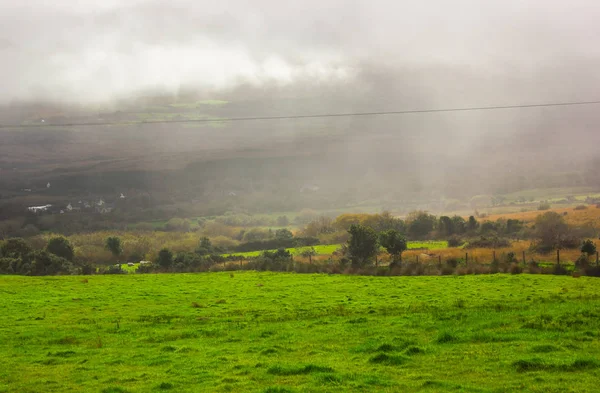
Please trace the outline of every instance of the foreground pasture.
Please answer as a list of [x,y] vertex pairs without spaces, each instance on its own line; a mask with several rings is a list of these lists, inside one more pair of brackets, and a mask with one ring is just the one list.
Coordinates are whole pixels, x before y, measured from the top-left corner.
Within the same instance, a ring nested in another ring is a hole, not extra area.
[[178,274],[72,277],[0,277],[0,392],[52,392],[83,391],[108,393],[162,391],[187,392],[213,391],[220,392],[397,392],[512,392],[597,392],[600,375],[600,280],[583,277],[508,275],[429,277],[365,277],[238,272],[234,273]]

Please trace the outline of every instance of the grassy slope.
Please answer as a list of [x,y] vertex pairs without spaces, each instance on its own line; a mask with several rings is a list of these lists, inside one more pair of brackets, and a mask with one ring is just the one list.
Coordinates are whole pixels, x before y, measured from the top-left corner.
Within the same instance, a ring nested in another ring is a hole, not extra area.
[[428,392],[451,391],[478,392],[590,392],[597,391],[600,318],[600,289],[597,279],[548,276],[372,277],[249,273],[155,275],[93,276],[83,283],[84,277],[0,277],[0,291],[3,301],[0,322],[0,392],[142,392],[168,390],[180,392],[216,391],[221,392],[296,392],[383,391]]
[[[417,241],[413,242],[408,242],[408,249],[427,249],[431,250],[447,248],[448,244],[447,241]],[[331,255],[341,247],[341,245],[318,245],[313,247],[318,255]],[[247,258],[250,257],[256,257],[262,254],[265,251],[254,251],[250,252],[224,254],[224,256],[238,256]],[[288,248],[287,250],[294,255],[300,255],[302,251],[306,249],[305,247],[300,247],[296,248]],[[274,249],[269,251],[275,251]]]

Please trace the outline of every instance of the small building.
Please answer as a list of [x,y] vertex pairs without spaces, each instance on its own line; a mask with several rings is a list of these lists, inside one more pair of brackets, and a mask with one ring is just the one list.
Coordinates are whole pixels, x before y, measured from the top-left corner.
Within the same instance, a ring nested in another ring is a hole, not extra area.
[[36,213],[47,212],[53,206],[49,204],[48,205],[27,207],[29,212]]

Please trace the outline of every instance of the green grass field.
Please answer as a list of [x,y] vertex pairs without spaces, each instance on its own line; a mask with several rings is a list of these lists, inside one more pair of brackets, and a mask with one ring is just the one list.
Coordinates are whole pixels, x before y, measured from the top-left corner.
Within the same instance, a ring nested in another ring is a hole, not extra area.
[[[424,242],[415,241],[413,242],[408,242],[408,249],[427,249],[431,250],[440,249],[448,248],[448,241],[422,241]],[[313,247],[318,255],[331,255],[336,251],[341,248],[341,245],[318,245]],[[265,251],[251,251],[253,252],[248,252],[224,254],[225,257],[236,256],[244,258],[258,257]],[[302,251],[306,249],[306,247],[300,247],[296,248],[291,248],[285,249],[293,255],[300,255]],[[272,252],[276,250],[268,250]]]
[[585,277],[508,275],[427,277],[375,277],[237,272],[233,276],[228,273],[61,277],[0,277],[0,392],[57,392],[76,391],[112,393],[133,392],[441,392],[597,392],[600,378],[600,280]]

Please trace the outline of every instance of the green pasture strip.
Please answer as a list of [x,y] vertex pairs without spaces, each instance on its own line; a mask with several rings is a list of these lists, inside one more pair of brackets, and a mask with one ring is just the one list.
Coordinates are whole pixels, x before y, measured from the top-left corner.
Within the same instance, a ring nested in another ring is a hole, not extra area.
[[163,392],[447,392],[597,392],[600,373],[600,288],[597,278],[542,275],[496,275],[424,277],[384,277],[242,272],[222,273],[39,277],[0,276],[0,391],[8,393],[69,391],[106,393]]

